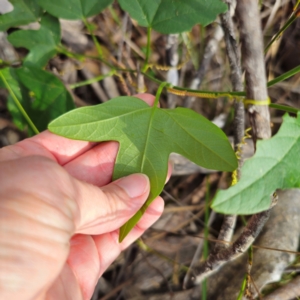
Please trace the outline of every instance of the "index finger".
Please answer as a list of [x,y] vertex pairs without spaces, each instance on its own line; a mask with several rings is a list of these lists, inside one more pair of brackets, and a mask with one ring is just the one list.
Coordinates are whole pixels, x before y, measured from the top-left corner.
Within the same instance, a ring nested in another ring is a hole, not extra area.
[[56,135],[47,130],[33,137],[24,140],[17,143],[13,145],[8,146],[1,149],[0,161],[16,159],[23,157],[35,155],[46,157],[57,162],[61,165],[63,165],[84,153],[93,147],[97,143],[88,142],[84,141],[72,140]]

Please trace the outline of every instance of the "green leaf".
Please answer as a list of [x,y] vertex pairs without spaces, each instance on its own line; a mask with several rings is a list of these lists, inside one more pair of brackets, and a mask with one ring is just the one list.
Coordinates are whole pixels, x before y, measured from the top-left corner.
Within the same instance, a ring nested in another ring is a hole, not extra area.
[[140,26],[150,27],[159,32],[164,34],[179,33],[186,31],[190,31],[195,24],[201,24],[205,26],[211,23],[216,19],[217,15],[226,11],[228,7],[220,0],[162,0],[119,0],[119,3],[123,10],[127,11],[133,19],[137,20]]
[[33,122],[40,132],[46,129],[49,122],[66,112],[74,108],[74,103],[71,96],[61,81],[57,77],[50,73],[32,66],[25,66],[19,69],[16,69],[16,73],[19,80],[27,89],[34,93],[31,97],[30,106],[27,110],[27,112]]
[[215,211],[228,214],[252,214],[266,210],[270,208],[271,198],[276,189],[300,188],[300,161],[299,157],[300,153],[300,112],[297,119],[286,115],[280,129],[276,135],[268,140],[258,141],[256,154],[251,159],[247,160],[242,168],[242,176],[239,182],[235,185],[224,191],[219,191],[216,196],[213,202],[212,207]]
[[38,21],[38,20],[42,13],[42,9],[38,6],[37,1],[38,0],[10,0],[9,2],[14,6],[14,10],[13,11],[0,16],[0,31],[5,31],[11,27],[14,27],[27,24]]
[[44,0],[38,0],[39,5],[51,14],[59,18],[74,20],[90,17],[97,14],[113,2],[113,0],[48,0],[50,1]]
[[90,107],[85,107],[74,110],[60,117],[49,124],[48,129],[52,132],[65,137],[80,140],[99,142],[113,140],[118,141],[120,144],[113,175],[114,180],[133,173],[144,173],[149,177],[151,186],[149,198],[141,210],[127,223],[121,228],[120,239],[121,241],[138,221],[149,204],[161,193],[166,179],[168,166],[168,159],[171,152],[179,153],[197,164],[210,169],[232,171],[238,166],[235,154],[225,134],[216,126],[202,116],[191,110],[185,108],[167,109],[160,109],[155,106],[150,107],[140,99],[133,97],[117,97],[103,104]]
[[[71,96],[59,79],[52,74],[32,66],[28,66],[17,69],[11,68],[2,69],[1,71],[4,76],[7,83],[26,112],[37,128],[41,131],[46,129],[49,122],[66,112],[74,108],[74,104]],[[16,105],[11,96],[8,96],[8,108],[13,118],[14,123],[22,130],[29,125]],[[28,135],[35,135],[34,131],[28,126]],[[6,86],[0,77],[0,87],[6,88]]]
[[24,64],[33,64],[37,66],[44,67],[50,58],[52,58],[56,53],[56,48],[60,41],[60,25],[58,19],[46,13],[41,20],[41,26],[39,30],[21,30],[14,32],[8,36],[8,40],[16,47],[24,47],[30,51],[24,60]]
[[[13,68],[6,68],[1,70],[1,71],[5,78],[12,91],[15,95],[25,110],[25,111],[29,111],[30,105],[30,98],[28,94],[28,91],[19,81],[15,73],[15,69]],[[10,113],[12,117],[14,123],[19,129],[24,130],[27,125],[27,123],[25,119],[13,100],[13,98],[9,94],[7,101],[7,106]],[[6,88],[6,86],[0,77],[0,87],[2,88]]]

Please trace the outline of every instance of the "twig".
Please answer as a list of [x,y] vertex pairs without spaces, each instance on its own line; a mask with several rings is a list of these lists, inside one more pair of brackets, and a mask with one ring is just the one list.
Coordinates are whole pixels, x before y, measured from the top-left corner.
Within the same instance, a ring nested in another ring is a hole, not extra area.
[[[127,26],[129,22],[127,21],[129,20],[128,13],[125,13],[123,18],[122,21],[122,34],[119,42],[117,55],[118,61],[119,64],[122,60],[123,44],[124,46],[125,37],[127,33]],[[129,31],[129,35],[131,33],[130,29]],[[130,47],[129,48],[130,50]]]
[[[236,41],[233,23],[231,15],[231,5],[233,4],[231,0],[227,0],[226,2],[228,5],[228,11],[220,16],[222,27],[223,28],[226,46],[226,50],[230,65],[231,71],[231,80],[233,87],[234,91],[243,91],[242,72],[240,62],[240,58]],[[234,105],[234,145],[235,151],[239,151],[242,140],[244,135],[245,123],[245,117],[244,106],[242,102],[236,99],[235,98]],[[230,242],[232,238],[236,222],[236,215],[225,215],[223,223],[219,234],[218,239],[223,241]],[[227,247],[228,243],[217,243],[212,251],[212,255],[223,249]],[[237,173],[237,179],[239,179],[241,174],[241,168],[243,164],[243,160],[239,152],[239,163]]]
[[108,300],[112,298],[110,297],[115,297],[117,293],[123,289],[127,286],[131,285],[134,281],[134,279],[133,278],[129,278],[131,279],[127,280],[112,290],[107,294],[99,299],[100,300]]
[[[239,0],[237,3],[237,15],[240,25],[240,35],[242,43],[242,59],[246,74],[247,99],[264,100],[268,99],[266,83],[263,52],[262,37],[259,19],[258,9],[256,0]],[[254,241],[269,218],[271,207],[269,210],[256,214],[251,217],[239,238],[229,247],[215,253],[209,257],[207,261],[203,262],[194,272],[196,276],[194,279],[194,284],[199,284],[206,278],[218,270],[221,266],[230,261],[235,259],[245,252]],[[270,126],[269,122],[270,118],[267,106],[252,106],[249,110],[250,117],[252,121],[255,138],[269,138],[271,134]],[[272,205],[276,205],[274,197]],[[249,199],[244,200],[249,202]]]
[[[228,11],[220,16],[226,44],[226,49],[231,69],[231,79],[234,91],[241,91],[243,90],[241,66],[239,62],[240,60],[238,53],[238,49],[235,37],[233,23],[232,21],[230,7],[231,1],[229,0],[227,2],[229,7]],[[228,247],[233,235],[236,222],[236,215],[225,215],[221,229],[218,236],[218,240],[224,243],[216,243],[207,260],[208,261],[213,260],[217,253]],[[234,147],[237,152],[244,136],[244,108],[243,103],[235,99],[234,106],[235,110],[234,125]],[[190,276],[191,272],[188,272],[184,280],[183,288],[184,287],[188,286],[192,279]],[[239,162],[238,173],[238,179],[240,175],[240,170],[243,161],[241,157]],[[198,72],[203,71],[206,67],[203,61],[202,66]],[[216,47],[216,39],[214,39],[214,44]]]
[[[234,91],[243,91],[242,74],[235,36],[234,35],[234,30],[229,8],[229,9],[225,14],[221,15],[221,19],[223,30],[225,35],[226,49],[231,69],[231,80]],[[204,58],[200,67],[198,73],[193,82],[199,87],[202,81],[212,57],[215,53],[220,40],[223,36],[223,32],[221,31],[221,27],[217,27],[214,36],[209,42],[205,50]],[[223,223],[218,238],[221,241],[225,241],[225,243],[215,243],[215,246],[208,259],[223,249],[228,247],[229,243],[226,243],[231,241],[236,221],[236,215],[225,215]],[[237,152],[238,146],[241,142],[244,135],[245,122],[244,104],[235,99],[234,105],[235,111],[234,123],[235,123],[234,141],[235,149]],[[183,285],[184,289],[189,283],[191,279],[191,270],[185,276]],[[196,254],[199,255],[202,244],[200,242],[190,267],[192,269]],[[188,104],[193,102],[193,98],[189,97],[186,103]],[[242,165],[242,160],[239,164],[239,171]]]
[[[193,258],[191,262],[188,270],[183,280],[183,287],[184,289],[188,286],[190,281],[191,281],[191,276],[193,276],[192,270],[194,266],[201,256],[204,243],[204,239],[200,239],[199,243],[195,252]],[[215,219],[216,214],[214,213],[216,212],[212,212],[210,215],[208,222],[206,226],[207,226],[209,229]]]
[[240,236],[230,247],[226,248],[219,252],[214,255],[210,256],[207,261],[203,262],[199,267],[195,268],[194,274],[197,274],[195,278],[193,278],[195,284],[200,284],[203,280],[211,275],[215,272],[222,266],[226,263],[235,259],[244,253],[248,248],[254,241],[260,232],[263,227],[265,223],[268,219],[270,214],[270,209],[261,213],[252,216],[247,225]]
[[[178,73],[177,66],[179,61],[178,48],[178,44],[179,34],[169,34],[168,36],[167,34],[166,51],[166,65],[171,67],[170,68],[167,72],[167,82],[171,83],[173,85],[178,85],[179,76]],[[168,105],[168,108],[175,108],[176,104],[176,100],[177,96],[173,94],[169,93],[168,92],[168,97],[167,101]]]
[[[246,85],[246,95],[248,99],[252,99],[258,102],[268,99],[266,74],[265,67],[263,47],[263,38],[259,20],[259,13],[257,3],[255,0],[239,0],[237,3],[237,17],[239,21],[240,29],[240,34],[242,45],[242,60],[245,71]],[[252,105],[248,111],[250,122],[252,126],[252,135],[255,147],[257,138],[266,139],[271,138],[270,116],[268,106],[258,105]],[[271,208],[269,210],[252,216],[248,224],[252,225],[251,231],[253,232],[255,237],[259,234],[264,225],[267,221],[269,217]],[[273,197],[272,205],[275,205],[277,200]],[[248,246],[248,247],[253,243],[254,239]]]
[[300,293],[300,276],[297,276],[297,277],[290,281],[290,282],[279,288],[270,294],[263,298],[263,300],[288,300],[293,299],[299,297]]
[[[190,85],[191,90],[192,89],[199,89],[204,77],[206,74],[212,58],[215,54],[218,48],[219,43],[223,37],[223,33],[222,28],[218,25],[217,25],[213,34],[213,35],[206,45],[202,61],[197,72]],[[184,107],[190,108],[195,101],[196,97],[190,96],[185,99],[184,103]]]
[[[257,1],[253,0],[239,0],[237,3],[237,15],[240,27],[240,34],[242,45],[242,49],[243,57],[242,55],[243,66],[245,70],[246,86],[246,91],[247,99],[252,99],[258,101],[262,100],[263,101],[268,99],[266,76],[263,48],[263,39],[259,19],[260,21],[259,15]],[[252,135],[255,143],[257,139],[267,139],[271,137],[270,116],[268,106],[264,105],[252,105],[248,111],[252,129]]]
[[265,35],[266,33],[273,21],[276,14],[278,10],[282,4],[282,1],[280,0],[276,0],[272,7],[271,12],[268,19],[264,29],[263,32]]

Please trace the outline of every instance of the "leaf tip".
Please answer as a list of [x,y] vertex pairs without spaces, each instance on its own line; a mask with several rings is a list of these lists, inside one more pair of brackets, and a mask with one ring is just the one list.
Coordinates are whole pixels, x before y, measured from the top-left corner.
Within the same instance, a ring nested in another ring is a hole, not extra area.
[[125,238],[128,234],[131,229],[132,228],[128,228],[128,222],[126,223],[120,228],[119,235],[119,243],[121,243]]

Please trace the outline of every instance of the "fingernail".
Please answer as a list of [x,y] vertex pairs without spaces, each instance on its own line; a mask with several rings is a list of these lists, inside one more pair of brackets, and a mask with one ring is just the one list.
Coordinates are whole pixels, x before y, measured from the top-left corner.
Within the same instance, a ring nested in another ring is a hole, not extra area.
[[130,198],[134,198],[139,196],[145,193],[148,188],[149,190],[149,180],[147,176],[143,174],[135,174],[119,179],[116,183],[116,184],[126,191],[126,192]]

